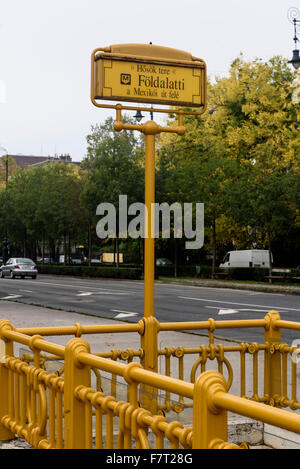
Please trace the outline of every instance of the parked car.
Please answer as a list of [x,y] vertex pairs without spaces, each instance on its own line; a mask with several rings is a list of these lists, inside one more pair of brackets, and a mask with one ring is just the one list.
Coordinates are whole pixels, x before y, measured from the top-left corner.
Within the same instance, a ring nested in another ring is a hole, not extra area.
[[172,265],[172,263],[169,259],[165,258],[157,258],[156,261],[156,266],[163,266]]
[[53,263],[53,259],[48,257],[37,257],[37,259],[36,259],[38,263],[50,264]]
[[74,264],[78,265],[82,264],[82,260],[79,258],[73,258],[72,260],[71,258],[71,263]]
[[29,276],[33,279],[37,278],[38,269],[37,265],[29,258],[10,258],[5,264],[1,266],[0,271],[0,278],[7,276],[13,279],[17,276],[22,277],[20,278],[25,278],[25,276]]
[[231,251],[227,252],[223,260],[219,267],[223,269],[231,267],[252,267],[269,268],[270,264],[269,259],[269,250],[257,250],[253,249],[251,250],[241,250]]

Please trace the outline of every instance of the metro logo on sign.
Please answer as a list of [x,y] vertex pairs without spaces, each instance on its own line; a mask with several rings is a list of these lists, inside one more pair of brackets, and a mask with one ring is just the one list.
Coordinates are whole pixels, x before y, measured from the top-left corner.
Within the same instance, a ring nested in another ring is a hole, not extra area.
[[125,74],[121,73],[121,81],[120,79],[121,84],[126,85],[130,85],[131,83],[131,75],[129,74]]

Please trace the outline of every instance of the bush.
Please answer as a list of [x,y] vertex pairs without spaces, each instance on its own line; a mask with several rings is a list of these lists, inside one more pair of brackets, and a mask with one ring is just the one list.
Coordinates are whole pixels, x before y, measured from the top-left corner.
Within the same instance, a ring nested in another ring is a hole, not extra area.
[[141,279],[142,273],[142,268],[131,268],[123,267],[117,268],[104,266],[106,267],[84,266],[80,265],[76,266],[54,265],[39,265],[38,267],[40,274],[67,275],[79,276],[82,277],[107,278],[130,279],[137,280]]
[[264,277],[268,275],[269,273],[269,269],[267,268],[253,268],[249,267],[239,268],[235,267],[237,268],[229,268],[225,270],[229,273],[229,278],[233,280],[244,280],[261,281],[265,281]]
[[[212,274],[212,267],[207,265],[201,265],[200,268],[200,273],[199,277],[202,278],[211,278]],[[219,271],[219,269],[216,269],[216,271]]]
[[[210,278],[212,270],[211,266],[200,266],[200,274],[197,273],[196,265],[178,265],[177,268],[177,277],[191,277]],[[168,265],[164,266],[160,266],[156,267],[158,276],[167,277],[174,277],[175,267],[174,265]]]
[[296,268],[291,270],[291,274],[289,274],[293,277],[300,277],[300,269],[297,268],[296,270]]

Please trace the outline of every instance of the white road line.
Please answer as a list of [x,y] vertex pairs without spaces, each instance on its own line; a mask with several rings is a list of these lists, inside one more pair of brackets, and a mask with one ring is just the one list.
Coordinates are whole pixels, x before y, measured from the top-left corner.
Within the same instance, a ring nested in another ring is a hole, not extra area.
[[128,317],[137,315],[139,313],[130,313],[132,314],[124,313],[120,313],[113,318],[115,319],[123,319]]
[[139,313],[134,312],[130,312],[122,310],[111,309],[111,311],[121,313],[117,315],[113,318],[120,318],[118,319],[122,318],[138,315]]
[[23,292],[33,293],[33,291],[20,289],[20,290],[18,291]]
[[89,286],[85,287],[82,285],[75,285],[67,284],[59,283],[61,284],[47,282],[43,282],[37,281],[39,282],[34,281],[26,280],[26,283],[32,282],[35,285],[45,285],[62,287],[62,288],[66,287],[77,288],[78,290],[78,287],[90,290],[100,291],[101,294],[102,290],[104,292],[108,291],[107,292],[112,294],[118,292],[125,294],[132,294],[137,293],[136,291],[124,292],[125,291],[115,290],[110,290],[98,287],[93,287]]
[[5,300],[18,298],[22,296],[23,295],[8,295],[10,296],[2,297],[0,298],[1,300]]
[[[271,309],[279,310],[283,309],[281,307],[277,307],[274,305],[270,306],[268,305],[248,304],[241,303],[237,302],[231,302],[220,300],[214,300],[198,298],[181,296],[178,296],[178,298],[193,300],[207,302],[211,302],[223,304],[237,305],[246,306],[251,306],[255,307]],[[284,310],[292,311],[296,311],[300,312],[300,309],[291,308],[287,307],[284,307]]]
[[[261,312],[265,314],[267,313],[267,309],[262,310],[262,309],[243,308],[241,309],[229,309],[223,308],[225,309],[220,309],[220,307],[210,306],[204,306],[207,308],[213,309],[217,309],[219,310],[218,314],[220,315],[225,314],[236,314],[236,313],[248,311],[249,312]],[[280,313],[286,313],[287,311],[280,310],[276,310]]]
[[76,295],[77,296],[82,296],[99,295],[127,295],[131,293],[125,292],[108,292],[102,291],[104,292],[82,292]]
[[239,310],[229,309],[220,309],[218,313],[218,315],[234,314],[239,313]]

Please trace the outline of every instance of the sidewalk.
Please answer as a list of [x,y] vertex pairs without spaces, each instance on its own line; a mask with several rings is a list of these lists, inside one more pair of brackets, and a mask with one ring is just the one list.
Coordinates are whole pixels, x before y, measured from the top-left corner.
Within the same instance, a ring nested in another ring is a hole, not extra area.
[[223,288],[258,291],[262,292],[273,293],[289,294],[296,295],[300,295],[300,284],[291,285],[287,285],[274,283],[258,283],[242,281],[219,280],[215,279],[207,279],[189,278],[185,277],[177,278],[163,277],[161,276],[157,282],[196,286],[202,287]]
[[[83,325],[112,324],[121,323],[121,321],[110,320],[87,315],[18,303],[2,300],[0,304],[0,318],[8,319],[16,328],[47,326],[69,326],[78,323]],[[263,424],[241,416],[229,414],[229,440],[238,444],[245,441],[256,449],[266,448],[263,444],[264,434],[264,428]],[[92,353],[131,348],[137,350],[140,346],[140,336],[136,333],[123,333],[115,334],[109,333],[102,336],[100,341],[98,335],[85,335],[84,337],[90,344]],[[158,349],[182,345],[190,348],[208,344],[208,337],[178,332],[160,332],[158,339]],[[18,439],[12,441],[0,443],[0,449],[28,449],[32,447],[22,440]],[[179,420],[184,425],[191,426],[192,418],[192,412],[190,408],[179,414],[169,415],[172,420]],[[185,355],[185,379],[189,380],[189,373],[195,360],[195,355]],[[64,345],[70,340],[71,336],[54,336],[45,339],[49,341]],[[227,356],[234,370],[239,370],[239,355],[230,352]],[[240,395],[239,372],[236,372],[234,381],[230,390],[232,394]],[[15,346],[14,354],[18,356],[25,347],[21,344]],[[177,377],[178,362],[174,358],[174,372],[173,376]],[[159,372],[164,373],[164,363],[160,358],[159,367]],[[215,340],[216,345],[222,342]],[[300,443],[295,446],[300,449]],[[253,377],[249,376],[250,382]]]

